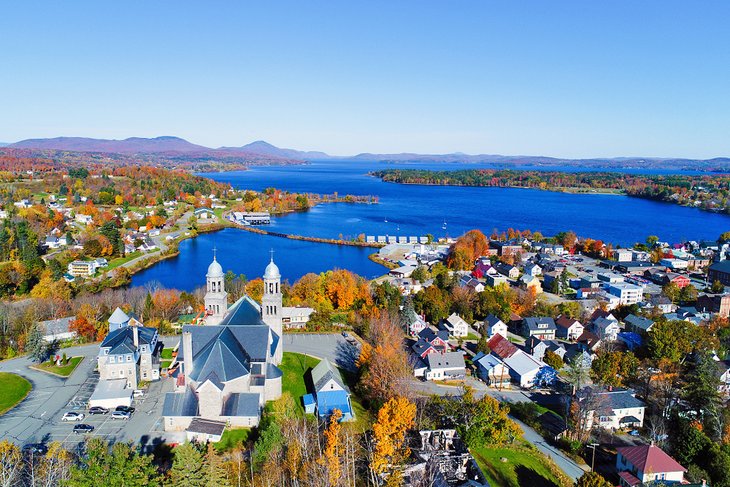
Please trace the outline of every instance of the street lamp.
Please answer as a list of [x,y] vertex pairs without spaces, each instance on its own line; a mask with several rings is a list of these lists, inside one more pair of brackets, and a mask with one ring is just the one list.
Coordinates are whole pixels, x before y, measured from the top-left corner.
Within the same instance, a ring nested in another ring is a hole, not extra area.
[[595,455],[596,447],[600,445],[597,443],[592,443],[588,445],[587,446],[593,450],[591,466],[591,472],[595,471],[594,470]]

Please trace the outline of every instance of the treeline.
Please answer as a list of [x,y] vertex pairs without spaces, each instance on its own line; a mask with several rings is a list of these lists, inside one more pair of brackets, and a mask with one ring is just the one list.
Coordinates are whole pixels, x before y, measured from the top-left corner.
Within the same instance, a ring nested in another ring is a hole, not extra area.
[[695,206],[706,210],[726,212],[730,211],[728,198],[730,194],[730,176],[724,175],[645,175],[614,172],[568,172],[521,170],[501,170],[483,169],[448,171],[438,171],[407,169],[393,169],[371,173],[384,181],[409,184],[527,188],[555,191],[581,191],[610,190],[624,193],[631,196],[690,206]]

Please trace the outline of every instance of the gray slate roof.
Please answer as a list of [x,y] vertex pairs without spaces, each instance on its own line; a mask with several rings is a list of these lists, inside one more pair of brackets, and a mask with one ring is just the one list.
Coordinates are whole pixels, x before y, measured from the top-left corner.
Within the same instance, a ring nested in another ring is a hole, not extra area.
[[[115,355],[132,353],[136,351],[136,347],[134,346],[133,327],[126,326],[110,332],[105,338],[100,346],[102,348],[110,348],[109,355]],[[149,345],[157,332],[155,328],[137,326],[139,343]]]
[[185,392],[176,393],[172,392],[166,394],[163,406],[163,411],[162,416],[186,416],[184,417],[195,416],[198,414],[198,402],[196,394],[188,387]]
[[241,298],[229,308],[226,316],[219,325],[222,326],[239,326],[262,325],[266,325],[261,318],[260,306],[249,296],[245,296]]
[[633,326],[638,329],[645,331],[647,331],[652,327],[654,323],[653,321],[647,318],[638,316],[631,314],[629,314],[624,320],[625,323]]
[[448,352],[443,354],[439,353],[431,353],[425,359],[430,370],[445,368],[465,368],[465,364],[463,354],[460,352]]
[[258,393],[232,393],[224,405],[222,416],[233,416],[258,417],[260,410],[260,397]]
[[332,365],[326,357],[316,366],[312,370],[312,379],[314,386],[316,392],[320,392],[325,383],[332,379],[345,390],[349,391],[348,387],[345,384],[338,369],[332,366]]
[[[525,325],[529,331],[533,331],[550,330],[556,331],[557,329],[556,325],[553,319],[548,317],[529,317],[524,319]],[[543,327],[537,325],[547,325]]]
[[38,323],[39,326],[43,332],[47,335],[56,335],[69,332],[70,323],[75,320],[75,316],[71,316],[69,317],[61,318],[53,320],[42,321]]

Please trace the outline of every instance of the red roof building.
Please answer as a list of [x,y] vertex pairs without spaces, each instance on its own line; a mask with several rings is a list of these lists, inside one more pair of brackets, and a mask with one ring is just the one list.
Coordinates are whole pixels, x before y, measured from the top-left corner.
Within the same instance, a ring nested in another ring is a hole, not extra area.
[[625,487],[635,487],[653,481],[660,481],[666,484],[681,484],[684,480],[684,473],[686,469],[660,448],[652,444],[617,448],[617,457],[616,466],[619,473],[621,485]]
[[496,333],[488,342],[487,344],[491,352],[498,357],[503,360],[510,357],[520,350],[512,343],[501,335]]

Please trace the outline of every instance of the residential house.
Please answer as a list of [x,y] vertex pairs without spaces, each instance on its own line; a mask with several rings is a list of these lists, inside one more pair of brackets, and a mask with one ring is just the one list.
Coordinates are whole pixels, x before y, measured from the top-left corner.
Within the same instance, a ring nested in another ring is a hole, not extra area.
[[717,361],[715,362],[717,366],[720,383],[718,387],[719,392],[726,395],[730,394],[730,361],[727,360],[723,361]]
[[548,317],[530,317],[523,320],[523,333],[525,337],[529,337],[534,336],[542,340],[553,340],[556,336],[557,328],[553,319]]
[[584,330],[583,334],[577,339],[577,343],[579,344],[581,349],[591,353],[598,349],[601,344],[601,338],[597,335],[588,330]]
[[[671,313],[676,310],[676,306],[669,298],[662,294],[654,294],[649,297],[648,303],[648,308],[655,309],[662,313]],[[730,300],[728,300],[728,305],[730,309]]]
[[516,279],[519,275],[519,269],[515,266],[501,262],[497,262],[494,267],[501,274],[511,279]]
[[508,328],[506,324],[500,319],[494,315],[490,314],[485,318],[484,323],[484,327],[482,332],[486,332],[488,338],[490,338],[497,334],[499,334],[505,338],[508,338]]
[[543,361],[546,352],[549,350],[554,353],[562,359],[565,355],[567,351],[561,344],[553,340],[541,340],[537,337],[531,336],[525,342],[523,346],[524,350],[538,360]]
[[443,380],[462,379],[466,376],[466,371],[463,353],[459,351],[454,352],[434,353],[428,354],[425,359],[426,369],[424,373],[425,380]]
[[496,334],[487,342],[492,355],[498,358],[508,367],[510,376],[520,387],[529,388],[533,386],[537,375],[540,370],[545,364],[535,359],[530,355],[519,349],[500,334]]
[[467,337],[469,333],[469,327],[468,323],[461,318],[458,314],[453,313],[441,323],[441,328],[447,330],[451,336],[459,338],[463,337]]
[[497,249],[499,256],[507,256],[516,254],[524,252],[524,248],[522,246],[522,242],[513,240],[505,242],[501,241],[489,241],[489,247],[492,248]]
[[493,275],[488,273],[485,277],[486,284],[492,287],[495,287],[501,284],[507,284],[507,277],[500,274]]
[[577,340],[583,332],[584,328],[580,322],[567,316],[563,315],[555,319],[556,329],[556,335],[558,338],[562,338],[573,341]]
[[510,387],[511,379],[509,368],[496,356],[492,354],[485,354],[480,352],[472,359],[472,363],[476,366],[476,375],[489,386],[497,388],[506,388]]
[[448,343],[448,332],[444,330],[433,331],[429,326],[420,332],[417,336],[417,341],[411,348],[414,354],[421,359],[425,359],[428,354],[435,353],[443,353],[450,350],[450,347]]
[[349,389],[342,379],[340,371],[331,364],[329,360],[325,358],[316,366],[311,370],[312,382],[314,386],[314,391],[313,395],[315,400],[317,413],[319,417],[328,417],[337,409],[342,412],[342,420],[346,421],[354,419],[354,412],[351,401],[351,394]]
[[72,339],[76,337],[77,333],[70,328],[76,316],[71,316],[62,318],[38,322],[39,329],[43,335],[43,339],[47,342],[50,343]]
[[684,473],[688,470],[661,449],[653,444],[649,445],[629,446],[617,448],[616,466],[622,487],[638,487],[653,483],[665,485],[684,484]]
[[643,427],[646,406],[644,402],[635,397],[634,391],[625,388],[601,389],[586,387],[578,391],[578,400],[585,403],[585,410],[589,413],[586,418],[588,428],[598,427],[612,431],[629,428],[638,428]]
[[408,306],[407,311],[404,312],[402,318],[404,322],[407,331],[411,336],[416,337],[424,330],[428,327],[428,324],[422,316],[418,315],[415,311],[412,306]]
[[214,211],[209,208],[203,207],[202,208],[198,208],[194,211],[194,215],[198,221],[205,222],[211,222],[217,219],[216,218]]
[[543,291],[543,289],[539,279],[535,277],[528,275],[523,275],[519,280],[520,287],[526,290],[534,290],[535,294],[541,294]]
[[536,277],[542,274],[542,269],[539,265],[532,263],[528,263],[528,264],[524,266],[523,270],[525,275],[530,275],[528,276]]
[[289,329],[300,329],[306,326],[315,310],[309,307],[282,307],[281,311],[283,327]]
[[633,314],[629,314],[624,320],[626,330],[631,332],[638,333],[644,335],[648,333],[654,325],[654,322],[648,318],[637,316]]
[[621,330],[619,322],[613,315],[609,315],[609,317],[597,317],[592,323],[595,334],[603,340],[612,342],[618,340],[618,334]]
[[92,216],[88,215],[80,214],[76,214],[75,219],[78,223],[80,223],[84,225],[88,225],[93,223],[93,219]]
[[48,235],[44,241],[43,245],[50,250],[55,250],[67,245],[66,237],[59,237],[55,235]]
[[460,285],[477,293],[484,291],[485,287],[483,283],[477,279],[468,274],[460,277]]

